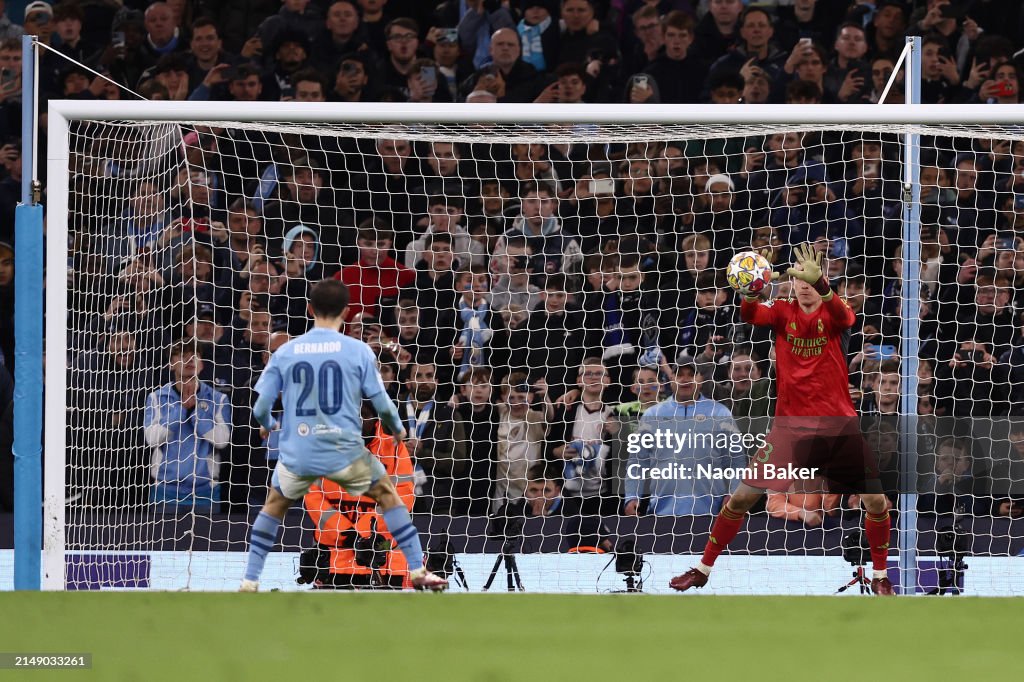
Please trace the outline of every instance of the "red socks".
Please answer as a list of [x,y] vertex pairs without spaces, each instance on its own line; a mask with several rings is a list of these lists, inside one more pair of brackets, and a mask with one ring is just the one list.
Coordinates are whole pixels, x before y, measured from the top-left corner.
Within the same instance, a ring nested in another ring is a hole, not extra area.
[[887,559],[890,542],[891,523],[888,511],[876,516],[869,513],[865,515],[865,531],[874,571],[885,571],[887,567]]
[[717,558],[725,548],[737,535],[744,521],[745,513],[738,514],[731,511],[726,505],[716,518],[703,554],[702,563],[709,567],[713,566]]

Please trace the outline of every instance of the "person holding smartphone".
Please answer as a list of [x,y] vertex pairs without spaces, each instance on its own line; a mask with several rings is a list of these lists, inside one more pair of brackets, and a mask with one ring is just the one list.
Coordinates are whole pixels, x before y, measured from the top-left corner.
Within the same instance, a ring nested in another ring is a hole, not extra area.
[[437,65],[433,60],[425,59],[420,59],[415,61],[407,76],[407,93],[409,102],[452,102],[451,92],[447,87],[438,87],[439,74]]
[[846,22],[839,28],[834,45],[836,55],[824,77],[824,88],[834,94],[841,103],[869,103],[872,83],[870,65],[864,61],[868,46],[864,29],[860,24]]

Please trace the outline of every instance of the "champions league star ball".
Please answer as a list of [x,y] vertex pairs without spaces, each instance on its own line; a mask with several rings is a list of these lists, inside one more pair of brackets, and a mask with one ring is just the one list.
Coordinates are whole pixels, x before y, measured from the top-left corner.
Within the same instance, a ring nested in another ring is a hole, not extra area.
[[734,255],[727,266],[726,277],[728,284],[734,289],[744,295],[757,294],[770,284],[772,276],[772,268],[769,262],[761,255],[753,251],[743,251]]

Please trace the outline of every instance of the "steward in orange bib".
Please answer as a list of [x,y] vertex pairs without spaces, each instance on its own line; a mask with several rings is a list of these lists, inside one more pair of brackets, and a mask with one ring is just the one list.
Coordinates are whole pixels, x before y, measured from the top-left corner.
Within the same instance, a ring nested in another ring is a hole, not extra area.
[[[329,589],[369,588],[398,589],[408,586],[406,560],[396,548],[382,518],[378,515],[375,502],[367,496],[351,496],[337,484],[326,479],[319,479],[304,497],[304,506],[316,528],[314,536],[319,546],[302,553],[299,583],[312,583],[315,587]],[[369,417],[364,409],[363,433],[367,449],[382,462],[404,504],[411,512],[414,502],[414,470],[412,459],[403,443],[396,452],[394,440],[384,432],[378,420]]]

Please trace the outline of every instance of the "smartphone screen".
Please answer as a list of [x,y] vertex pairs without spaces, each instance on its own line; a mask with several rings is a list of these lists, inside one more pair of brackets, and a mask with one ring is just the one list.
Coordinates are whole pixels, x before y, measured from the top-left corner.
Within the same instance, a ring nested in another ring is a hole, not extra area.
[[437,85],[437,69],[432,66],[424,66],[420,72],[420,76],[423,80],[424,85],[428,87],[432,85]]

